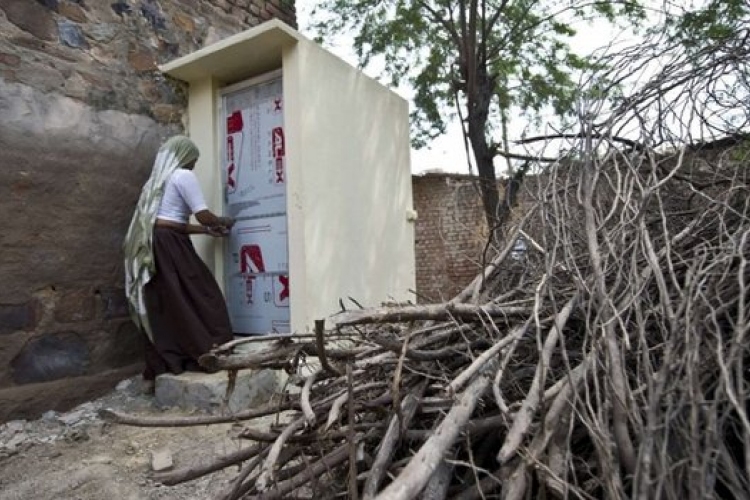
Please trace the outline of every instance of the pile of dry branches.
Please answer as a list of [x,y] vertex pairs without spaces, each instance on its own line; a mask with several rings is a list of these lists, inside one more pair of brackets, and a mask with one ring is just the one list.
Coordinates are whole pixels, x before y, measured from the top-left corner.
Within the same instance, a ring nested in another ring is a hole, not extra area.
[[[214,369],[286,368],[302,390],[286,392],[278,403],[229,417],[192,417],[175,421],[147,420],[125,415],[109,415],[120,422],[144,425],[200,425],[213,422],[245,420],[274,413],[284,416],[267,433],[247,428],[241,436],[258,443],[203,467],[168,472],[156,478],[168,484],[187,480],[233,464],[243,464],[235,482],[216,498],[375,498],[386,499],[492,498],[517,499],[550,495],[557,498],[742,498],[750,489],[750,420],[748,416],[747,334],[750,317],[748,289],[750,171],[742,146],[701,154],[683,149],[660,155],[647,151],[620,151],[604,138],[581,141],[604,154],[588,154],[585,161],[562,160],[527,193],[522,215],[493,262],[458,296],[446,304],[397,306],[343,312],[333,318],[336,328],[311,334],[267,339],[267,351],[248,355],[233,352],[239,340],[204,357],[203,364]],[[517,238],[525,238],[529,251],[521,258],[510,253]]]

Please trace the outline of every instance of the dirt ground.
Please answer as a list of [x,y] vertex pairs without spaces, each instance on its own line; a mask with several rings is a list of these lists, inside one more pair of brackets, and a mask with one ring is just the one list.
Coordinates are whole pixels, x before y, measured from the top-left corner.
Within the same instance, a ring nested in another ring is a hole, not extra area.
[[[140,376],[120,383],[117,389],[97,400],[86,403],[66,413],[49,412],[36,421],[17,420],[0,425],[0,500],[145,500],[158,499],[203,500],[216,498],[238,471],[236,466],[180,485],[165,486],[153,481],[153,454],[171,456],[174,469],[207,461],[253,443],[232,438],[238,429],[230,424],[181,428],[143,428],[107,423],[98,416],[98,409],[108,408],[140,415],[188,415],[180,410],[157,408],[152,397],[142,394]],[[253,425],[264,429],[272,420],[272,416],[260,421],[254,421]]]

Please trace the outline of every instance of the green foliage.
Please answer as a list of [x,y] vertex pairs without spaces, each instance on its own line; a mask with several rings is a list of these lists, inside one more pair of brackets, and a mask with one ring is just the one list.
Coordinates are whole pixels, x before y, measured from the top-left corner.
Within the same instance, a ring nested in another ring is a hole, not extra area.
[[[420,147],[445,130],[446,120],[455,112],[456,96],[465,116],[477,111],[476,106],[487,116],[507,115],[513,109],[534,117],[549,107],[559,114],[567,113],[575,96],[574,74],[590,66],[588,61],[571,51],[567,40],[576,34],[576,26],[594,18],[640,20],[645,15],[638,1],[625,2],[619,1],[596,2],[571,0],[321,0],[317,9],[317,21],[312,27],[324,40],[341,33],[354,34],[353,47],[363,68],[374,62],[383,67],[383,76],[390,85],[406,84],[414,90],[413,143]],[[492,123],[486,123],[487,141],[491,143]]]
[[748,22],[750,18],[750,4],[745,0],[707,0],[701,7],[684,11],[679,15],[671,16],[666,22],[666,26],[673,41],[679,42],[688,50],[700,50],[711,44],[720,44],[733,40],[742,40],[747,43]]
[[322,0],[318,7],[329,15],[313,24],[313,28],[325,38],[343,33],[354,34],[354,49],[363,67],[374,61],[382,65],[384,74],[393,85],[408,84],[414,91],[414,109],[412,113],[412,143],[419,148],[444,131],[451,113],[462,114],[468,141],[474,153],[486,220],[497,242],[508,215],[511,198],[500,203],[494,161],[507,139],[509,126],[520,114],[533,121],[540,117],[543,110],[552,109],[561,115],[569,111],[576,96],[575,74],[592,66],[589,62],[571,51],[567,41],[576,34],[575,23],[584,23],[595,18],[637,21],[645,16],[637,0]]

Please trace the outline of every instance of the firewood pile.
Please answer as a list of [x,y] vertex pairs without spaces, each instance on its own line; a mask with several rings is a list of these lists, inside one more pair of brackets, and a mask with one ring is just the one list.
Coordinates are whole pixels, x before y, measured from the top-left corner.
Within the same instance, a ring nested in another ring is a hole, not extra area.
[[[598,151],[606,151],[592,159],[559,161],[542,176],[529,180],[521,206],[492,259],[465,290],[448,303],[357,308],[353,302],[314,333],[267,339],[265,351],[251,355],[234,352],[239,340],[221,347],[203,358],[204,366],[231,372],[244,368],[287,369],[291,386],[275,404],[228,417],[204,416],[169,421],[111,414],[118,422],[142,425],[194,425],[280,414],[279,425],[262,432],[247,427],[241,436],[257,444],[199,468],[173,471],[156,478],[169,485],[241,463],[236,480],[216,496],[223,499],[320,498],[382,499],[669,498],[743,498],[750,492],[749,344],[750,314],[750,237],[748,164],[741,146],[707,156],[683,150],[658,155],[645,151],[622,152],[599,138]],[[524,238],[527,250],[520,255],[512,250],[518,238]]]

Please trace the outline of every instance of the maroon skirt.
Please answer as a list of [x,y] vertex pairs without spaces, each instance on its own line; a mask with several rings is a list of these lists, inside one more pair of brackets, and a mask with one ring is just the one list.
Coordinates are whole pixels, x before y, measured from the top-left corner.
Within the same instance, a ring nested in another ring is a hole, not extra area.
[[160,374],[168,372],[178,374],[184,371],[204,371],[196,360],[215,346],[225,343],[233,339],[232,329],[225,300],[213,275],[196,252],[189,236],[176,230],[163,227],[155,227],[153,235],[153,251],[156,268],[155,275],[145,287],[145,301],[154,342],[146,342],[144,379],[152,380]]

